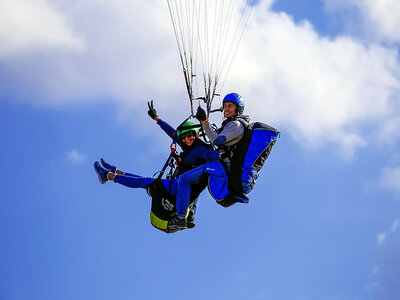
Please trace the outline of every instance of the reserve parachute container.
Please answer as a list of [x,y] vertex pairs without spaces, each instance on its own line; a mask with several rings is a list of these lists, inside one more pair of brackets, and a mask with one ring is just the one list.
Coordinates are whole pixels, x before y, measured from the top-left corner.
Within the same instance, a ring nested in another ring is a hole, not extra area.
[[252,189],[258,177],[259,172],[265,163],[280,133],[275,128],[260,122],[250,123],[246,128],[243,137],[236,146],[231,162],[231,170],[229,178],[229,186],[231,190],[240,193],[248,194]]
[[208,173],[210,174],[208,186],[210,193],[219,204],[227,208],[237,202],[248,203],[249,199],[247,195],[253,188],[259,175],[260,170],[264,165],[276,141],[280,134],[278,130],[266,124],[259,122],[248,124],[242,119],[238,118],[245,126],[245,130],[243,138],[236,144],[231,161],[231,170],[228,177],[226,171],[220,163],[212,162],[208,163]]

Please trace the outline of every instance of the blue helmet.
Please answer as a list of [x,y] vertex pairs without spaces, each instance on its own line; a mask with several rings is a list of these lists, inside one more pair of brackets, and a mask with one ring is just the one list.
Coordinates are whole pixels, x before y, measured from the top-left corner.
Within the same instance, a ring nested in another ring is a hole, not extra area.
[[244,110],[245,104],[243,97],[236,93],[230,93],[225,96],[223,100],[223,104],[225,102],[232,102],[236,104],[237,106],[237,114],[242,114]]

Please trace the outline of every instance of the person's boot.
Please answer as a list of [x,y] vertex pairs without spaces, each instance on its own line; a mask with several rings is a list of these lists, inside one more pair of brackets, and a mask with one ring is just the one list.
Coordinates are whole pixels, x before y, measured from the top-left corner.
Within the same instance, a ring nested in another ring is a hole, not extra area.
[[114,166],[108,163],[102,158],[100,160],[101,165],[106,169],[112,173],[115,173],[117,168],[117,167]]
[[187,228],[187,221],[185,217],[186,216],[175,215],[168,221],[168,225],[167,225],[169,230],[182,230]]
[[194,216],[194,212],[193,214],[192,210],[190,210],[187,218],[187,228],[193,228],[195,227]]
[[101,184],[104,184],[107,180],[107,174],[109,171],[101,166],[99,162],[97,160],[94,164],[94,168],[99,180]]

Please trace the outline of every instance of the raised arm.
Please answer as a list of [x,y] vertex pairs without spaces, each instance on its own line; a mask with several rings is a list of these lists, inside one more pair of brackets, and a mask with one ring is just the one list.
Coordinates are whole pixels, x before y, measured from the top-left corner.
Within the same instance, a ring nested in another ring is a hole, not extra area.
[[148,114],[151,118],[157,122],[157,123],[165,133],[173,139],[175,135],[176,130],[166,122],[162,120],[158,117],[157,112],[153,105],[153,100],[150,102],[148,102],[148,108],[149,106]]

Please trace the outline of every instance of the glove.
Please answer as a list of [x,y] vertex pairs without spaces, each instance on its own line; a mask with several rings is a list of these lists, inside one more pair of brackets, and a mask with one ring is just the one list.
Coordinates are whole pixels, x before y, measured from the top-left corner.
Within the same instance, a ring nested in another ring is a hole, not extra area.
[[148,104],[149,109],[148,111],[148,115],[154,120],[157,116],[158,118],[157,113],[158,112],[154,109],[153,105],[153,101],[152,99],[151,102],[149,100]]
[[205,121],[206,120],[207,120],[206,112],[199,106],[198,108],[195,116],[197,120],[199,120],[201,122]]

